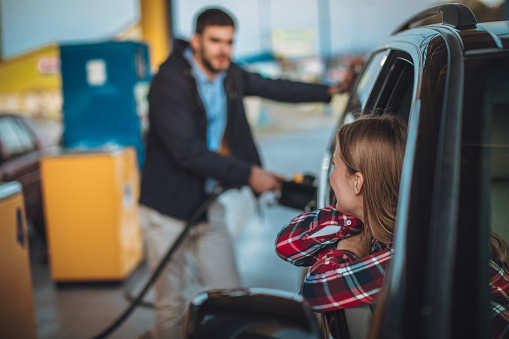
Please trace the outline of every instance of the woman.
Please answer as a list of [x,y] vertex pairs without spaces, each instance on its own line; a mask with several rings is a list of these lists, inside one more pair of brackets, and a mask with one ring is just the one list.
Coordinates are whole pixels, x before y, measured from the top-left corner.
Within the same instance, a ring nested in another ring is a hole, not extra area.
[[328,206],[323,209],[303,214],[295,218],[280,232],[276,241],[276,252],[282,258],[298,266],[312,266],[302,286],[302,293],[315,312],[324,312],[374,302],[383,282],[389,262],[393,255],[392,240],[398,196],[400,176],[404,153],[407,131],[405,122],[394,115],[385,114],[380,116],[366,115],[349,124],[343,126],[338,132],[336,149],[333,159],[334,170],[329,178],[337,200],[336,207]]
[[[337,200],[336,206],[328,206],[323,209],[299,215],[281,230],[276,241],[276,251],[279,256],[297,266],[312,266],[304,280],[301,293],[315,312],[326,312],[374,302],[382,286],[389,263],[393,256],[392,240],[396,214],[400,178],[407,134],[406,123],[396,116],[386,114],[382,115],[366,115],[349,124],[342,126],[337,135],[336,151],[333,157],[334,168],[329,179]],[[509,334],[509,272],[507,268],[507,246],[501,238],[492,233],[490,248],[492,252],[490,263],[491,316],[493,337],[499,338]]]

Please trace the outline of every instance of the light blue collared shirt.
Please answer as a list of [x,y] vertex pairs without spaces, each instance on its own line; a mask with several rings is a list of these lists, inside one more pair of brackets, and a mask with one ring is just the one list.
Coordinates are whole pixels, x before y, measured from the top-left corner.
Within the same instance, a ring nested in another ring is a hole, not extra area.
[[210,150],[214,151],[218,151],[225,131],[227,120],[226,97],[223,83],[226,75],[225,71],[218,73],[215,79],[211,81],[195,60],[191,49],[187,48],[184,53],[185,56],[191,64],[192,73],[195,78],[199,95],[204,105],[208,121],[207,128],[207,145]]
[[[184,55],[191,65],[191,71],[196,81],[198,92],[205,108],[208,121],[207,126],[207,146],[209,150],[217,152],[219,150],[226,127],[227,120],[226,97],[223,83],[226,75],[225,71],[218,73],[215,79],[212,82],[197,63],[193,55],[191,48],[187,48],[184,52]],[[205,185],[206,192],[212,192],[217,185],[217,181],[212,178],[207,178]]]

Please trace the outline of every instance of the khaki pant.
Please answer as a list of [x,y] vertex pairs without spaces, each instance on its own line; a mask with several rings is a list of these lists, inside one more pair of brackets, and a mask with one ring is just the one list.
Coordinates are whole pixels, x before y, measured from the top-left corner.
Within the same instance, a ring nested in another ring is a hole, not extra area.
[[[183,318],[188,302],[191,275],[195,274],[199,282],[198,288],[194,290],[193,294],[204,290],[220,288],[239,288],[240,283],[231,240],[225,225],[223,205],[216,201],[209,209],[209,222],[196,224],[188,233],[186,237],[177,250],[155,284],[155,325],[151,335],[156,338],[165,338],[178,339],[182,338],[183,328]],[[186,222],[163,215],[148,207],[141,205],[139,209],[140,221],[144,230],[147,252],[147,258],[150,269],[154,270],[169,248],[184,229]],[[193,257],[197,270],[193,270],[188,259]]]

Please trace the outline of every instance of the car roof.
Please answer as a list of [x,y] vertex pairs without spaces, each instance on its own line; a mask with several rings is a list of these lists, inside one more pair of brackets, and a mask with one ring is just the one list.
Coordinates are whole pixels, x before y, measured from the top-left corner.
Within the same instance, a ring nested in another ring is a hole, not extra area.
[[[384,43],[386,45],[392,41],[406,41],[420,46],[424,40],[437,33],[443,36],[456,36],[461,42],[464,54],[488,52],[495,52],[509,49],[509,21],[486,22],[478,23],[474,15],[470,9],[464,5],[460,4],[445,4],[436,6],[415,15],[400,25]],[[442,23],[438,24],[431,24],[414,27],[411,26],[421,23],[423,20],[437,14],[442,14]]]
[[493,22],[479,23],[477,26],[477,31],[484,31],[490,35],[497,44],[497,47],[504,49],[509,49],[509,21],[496,21],[498,22]]

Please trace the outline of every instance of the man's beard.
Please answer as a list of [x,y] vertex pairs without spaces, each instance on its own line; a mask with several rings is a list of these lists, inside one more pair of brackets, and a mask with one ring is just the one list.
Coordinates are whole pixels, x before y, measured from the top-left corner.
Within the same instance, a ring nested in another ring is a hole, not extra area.
[[[205,68],[211,72],[215,74],[220,73],[221,71],[225,71],[222,69],[216,69],[209,60],[210,59],[205,58],[203,51],[200,52],[201,56],[202,62]],[[229,57],[225,55],[224,57],[227,58]]]

